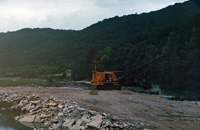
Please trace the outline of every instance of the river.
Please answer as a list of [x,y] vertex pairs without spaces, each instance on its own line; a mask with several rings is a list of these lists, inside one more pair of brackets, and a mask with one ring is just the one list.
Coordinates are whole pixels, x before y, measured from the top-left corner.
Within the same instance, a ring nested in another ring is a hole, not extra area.
[[14,110],[16,111],[11,111],[7,109],[7,108],[11,105],[5,102],[0,102],[0,130],[34,130],[31,128],[27,127],[24,125],[23,125],[16,121],[14,119],[15,116],[20,115],[20,111]]
[[185,100],[194,101],[200,101],[200,96],[199,92],[193,91],[175,91],[165,90],[161,89],[158,87],[152,89],[146,90],[141,87],[125,87],[122,89],[126,89],[136,92],[151,94],[153,89],[153,92],[157,92],[153,94],[157,94],[161,96],[162,97],[166,98],[170,100],[174,100],[181,101]]

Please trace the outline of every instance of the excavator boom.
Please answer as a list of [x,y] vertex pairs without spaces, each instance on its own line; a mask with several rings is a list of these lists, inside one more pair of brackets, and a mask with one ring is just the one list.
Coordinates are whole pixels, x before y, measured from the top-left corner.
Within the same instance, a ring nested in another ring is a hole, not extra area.
[[126,77],[130,74],[136,71],[137,70],[141,69],[147,66],[148,65],[160,60],[164,59],[165,58],[171,54],[175,52],[176,51],[170,51],[172,52],[164,53],[160,56],[146,62],[138,67],[131,70],[120,78],[118,79],[114,73],[118,71],[113,72],[111,71],[107,71],[103,69],[99,66],[97,61],[94,61],[93,71],[92,74],[91,85],[96,85],[98,89],[121,89],[121,86],[118,84],[120,80],[124,79]]

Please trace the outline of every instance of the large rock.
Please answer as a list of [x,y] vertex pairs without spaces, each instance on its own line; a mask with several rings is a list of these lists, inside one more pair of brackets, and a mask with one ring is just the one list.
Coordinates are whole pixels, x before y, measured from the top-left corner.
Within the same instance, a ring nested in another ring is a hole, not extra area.
[[40,100],[35,100],[37,101],[30,101],[31,104],[38,105],[36,104],[40,103]]
[[109,126],[110,125],[110,121],[106,121],[103,126],[103,128],[105,128]]
[[74,125],[71,129],[72,130],[85,130],[85,127],[83,126]]
[[63,123],[63,127],[68,128],[66,129],[71,129],[72,128],[74,123],[75,123],[75,119],[69,119]]
[[24,107],[23,108],[28,111],[31,109],[31,103],[28,104]]
[[83,120],[79,119],[76,121],[76,125],[79,126],[81,125],[82,121]]
[[81,122],[82,121],[80,125],[83,126],[85,126],[92,121],[90,119],[89,120],[85,115],[81,118]]
[[81,126],[82,122],[82,121],[83,120],[79,119],[77,121],[76,119],[76,124],[72,126],[74,127],[70,128],[73,130],[85,130],[85,126]]
[[32,115],[28,116],[24,116],[23,118],[19,119],[19,122],[30,122],[31,123],[35,121],[36,116],[35,115]]
[[99,129],[101,125],[103,120],[102,121],[102,116],[100,115],[96,115],[98,116],[94,116],[92,120],[93,121],[88,124],[88,128]]
[[46,106],[49,107],[55,107],[59,104],[55,103],[47,103]]
[[53,116],[51,114],[45,115],[47,114],[41,114],[40,118],[42,119],[45,118],[49,118]]
[[95,116],[99,113],[95,111],[94,111],[90,111],[88,112],[94,116]]
[[0,96],[4,96],[6,94],[4,92],[0,92]]
[[64,108],[64,106],[60,104],[58,106],[59,110],[60,109]]
[[35,118],[34,122],[39,123],[41,122],[41,119],[39,115],[38,114]]

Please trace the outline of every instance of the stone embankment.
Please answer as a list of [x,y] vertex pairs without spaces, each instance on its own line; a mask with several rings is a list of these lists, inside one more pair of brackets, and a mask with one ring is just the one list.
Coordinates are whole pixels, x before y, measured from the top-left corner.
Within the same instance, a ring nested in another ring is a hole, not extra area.
[[133,125],[127,122],[124,122],[118,118],[114,116],[109,115],[105,113],[99,113],[95,111],[88,110],[81,107],[75,102],[71,103],[67,101],[58,100],[53,97],[46,98],[42,98],[36,95],[32,95],[26,96],[14,94],[9,94],[9,95],[3,92],[0,92],[0,100],[3,101],[9,102],[13,104],[9,109],[13,110],[16,109],[21,109],[21,110],[24,114],[15,117],[15,121],[16,120],[22,123],[41,123],[40,128],[34,128],[34,130],[41,130],[45,129],[52,130],[66,129],[75,130],[115,130],[126,129],[124,130],[133,129],[144,129],[146,125],[142,124],[135,124]]

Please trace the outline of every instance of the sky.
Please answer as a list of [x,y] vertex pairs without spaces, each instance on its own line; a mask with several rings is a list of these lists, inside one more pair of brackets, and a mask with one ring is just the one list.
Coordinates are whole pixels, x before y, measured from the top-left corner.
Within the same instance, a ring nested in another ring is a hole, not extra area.
[[148,12],[158,10],[173,4],[183,2],[187,0],[0,0],[0,32],[4,32],[13,31],[19,30],[23,28],[48,28],[68,30],[70,29],[75,30],[80,30],[106,18],[110,18],[116,16],[120,16],[138,13],[139,14],[144,12]]

